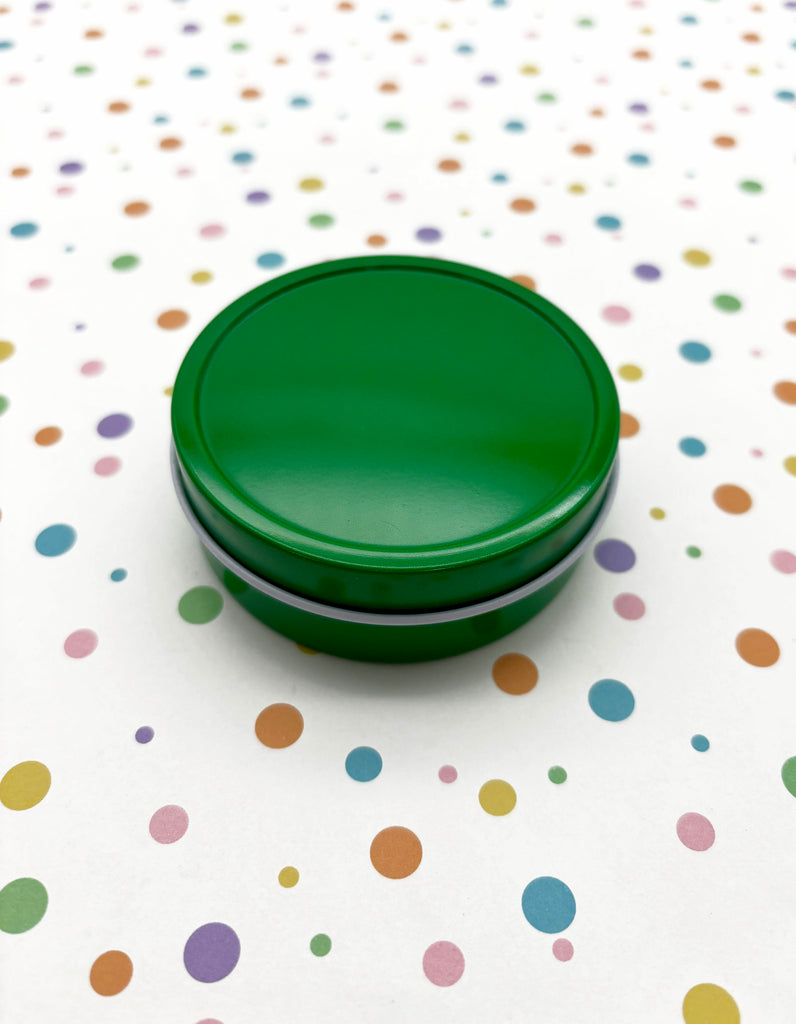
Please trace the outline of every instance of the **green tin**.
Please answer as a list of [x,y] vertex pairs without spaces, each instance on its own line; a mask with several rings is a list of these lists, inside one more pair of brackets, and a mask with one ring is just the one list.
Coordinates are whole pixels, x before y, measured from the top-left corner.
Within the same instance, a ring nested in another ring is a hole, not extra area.
[[172,415],[175,482],[181,500],[217,571],[244,606],[279,631],[313,648],[363,660],[408,661],[447,656],[488,643],[528,620],[559,591],[610,504],[620,416],[613,380],[595,345],[563,312],[534,293],[498,275],[457,263],[406,256],[351,258],[307,267],[272,280],[234,301],[201,332],[182,363],[174,389]]

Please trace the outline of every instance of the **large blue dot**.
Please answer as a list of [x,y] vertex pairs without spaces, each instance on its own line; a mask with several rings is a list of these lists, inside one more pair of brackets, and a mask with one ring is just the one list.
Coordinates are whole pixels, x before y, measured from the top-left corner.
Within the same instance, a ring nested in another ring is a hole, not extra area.
[[690,457],[699,457],[705,454],[706,450],[706,444],[697,438],[691,437],[687,437],[680,440],[679,444],[679,448],[682,453]]
[[682,343],[679,347],[679,351],[682,357],[690,362],[701,363],[707,362],[711,357],[711,351],[709,347],[702,342],[689,340]]
[[628,163],[637,166],[644,166],[649,165],[650,159],[646,154],[638,153],[633,153],[627,156]]
[[257,258],[256,262],[258,266],[264,269],[271,269],[281,266],[285,261],[284,256],[276,251],[261,253]]
[[255,159],[254,154],[248,151],[240,151],[234,153],[231,158],[233,162],[240,165],[243,164],[249,164]]
[[691,745],[693,749],[699,752],[706,752],[709,748],[710,744],[708,738],[702,734],[695,734],[691,739]]
[[602,229],[611,231],[619,229],[621,226],[621,221],[619,218],[612,215],[602,215],[597,218],[595,222],[596,226]]
[[373,748],[366,746],[360,746],[350,751],[346,758],[345,765],[347,774],[353,779],[360,782],[369,782],[376,778],[381,772],[383,762],[380,754]]
[[54,524],[41,531],[36,538],[35,547],[38,553],[46,557],[55,557],[63,554],[72,548],[76,541],[77,535],[74,528],[66,524]]
[[514,133],[525,131],[525,125],[523,121],[519,120],[508,120],[504,126],[505,130]]
[[595,714],[603,720],[615,722],[625,720],[633,712],[635,705],[634,697],[630,689],[622,682],[612,679],[602,679],[591,686],[588,696],[589,705]]
[[38,226],[32,222],[23,222],[13,225],[10,229],[10,234],[16,238],[25,238],[30,237],[36,234],[38,230]]
[[524,916],[533,927],[542,932],[551,934],[563,931],[572,923],[576,912],[576,903],[573,893],[565,883],[551,875],[536,878],[527,885],[522,894],[522,908]]

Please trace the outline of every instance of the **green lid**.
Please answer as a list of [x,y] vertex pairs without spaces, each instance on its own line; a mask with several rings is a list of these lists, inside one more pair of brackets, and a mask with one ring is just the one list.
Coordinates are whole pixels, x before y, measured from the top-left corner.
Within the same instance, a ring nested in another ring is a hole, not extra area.
[[197,515],[220,545],[251,570],[296,593],[342,606],[372,610],[420,610],[465,605],[517,587],[559,560],[585,532],[599,509],[617,447],[619,412],[612,376],[594,345],[564,313],[526,288],[492,273],[456,263],[405,256],[373,256],[322,263],[281,276],[235,300],[202,331],[183,362],[173,391],[172,432],[186,490]]

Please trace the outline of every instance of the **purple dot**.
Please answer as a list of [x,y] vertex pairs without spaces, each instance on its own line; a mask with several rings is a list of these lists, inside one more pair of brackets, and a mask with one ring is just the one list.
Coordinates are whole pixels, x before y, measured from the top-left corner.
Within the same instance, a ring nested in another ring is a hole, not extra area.
[[39,11],[45,11],[51,9],[52,5],[48,2],[39,2],[34,5],[34,10]]
[[107,416],[100,420],[96,428],[99,435],[106,438],[116,438],[124,435],[133,427],[133,420],[129,415],[122,413],[115,413]]
[[630,112],[638,114],[643,114],[648,112],[648,106],[643,103],[638,102],[630,105],[629,108]]
[[416,235],[417,239],[424,242],[435,242],[441,240],[442,234],[439,229],[432,227],[424,227],[417,230]]
[[188,23],[183,26],[182,31],[187,34],[192,34],[200,31],[200,26],[192,23]]
[[595,559],[602,568],[612,572],[626,572],[634,566],[636,559],[633,549],[625,542],[615,539],[607,539],[598,543],[594,552]]
[[201,926],[194,931],[186,943],[184,950],[184,963],[187,971],[195,980],[207,983],[217,982],[228,976],[236,966],[240,955],[240,941],[234,930],[224,923],[213,922]]
[[140,744],[147,744],[154,738],[154,731],[152,727],[148,726],[142,726],[137,729],[135,733],[135,740]]
[[650,264],[640,264],[635,267],[633,273],[634,271],[635,276],[644,281],[655,281],[661,277],[661,272],[659,268]]
[[331,55],[326,52],[320,51],[315,54],[313,59],[317,62],[322,63],[327,62],[331,59]]
[[84,169],[84,165],[76,161],[71,161],[63,164],[59,168],[61,173],[65,175],[73,175],[81,173]]
[[259,190],[261,191],[253,191],[248,193],[245,200],[250,203],[257,204],[265,203],[271,199],[269,192]]
[[496,84],[498,80],[496,76],[492,74],[483,74],[479,79],[479,84],[489,85]]

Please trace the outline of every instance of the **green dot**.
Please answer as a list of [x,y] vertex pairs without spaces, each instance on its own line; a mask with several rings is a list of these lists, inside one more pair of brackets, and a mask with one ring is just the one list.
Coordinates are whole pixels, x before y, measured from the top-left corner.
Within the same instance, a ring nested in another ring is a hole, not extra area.
[[405,126],[403,122],[399,120],[390,120],[384,123],[384,130],[389,131],[401,131],[405,129]]
[[788,758],[783,764],[781,771],[782,780],[786,788],[791,795],[796,797],[796,756]]
[[242,52],[248,50],[248,45],[244,42],[233,42],[230,46],[230,50],[234,52]]
[[700,558],[702,553],[700,548],[693,545],[689,545],[686,549],[687,555],[692,558]]
[[322,932],[313,936],[310,942],[310,951],[316,956],[321,957],[325,956],[330,952],[332,944],[330,937]]
[[741,181],[739,186],[741,190],[753,194],[763,192],[763,185],[757,181],[751,180]]
[[325,213],[321,213],[310,216],[308,223],[315,228],[326,228],[330,226],[334,223],[334,218],[330,215]]
[[10,400],[4,395],[0,395],[0,415],[4,414],[8,409],[10,404]]
[[586,28],[590,28],[594,26],[593,20],[589,18],[581,18],[576,23],[578,27]]
[[0,930],[10,934],[16,934],[28,931],[41,921],[46,911],[48,903],[48,894],[41,882],[32,878],[19,878],[5,885],[0,892]]
[[721,294],[714,296],[713,301],[714,306],[719,309],[726,312],[738,312],[742,307],[742,303],[737,297],[727,294]]
[[137,256],[130,254],[125,254],[119,256],[112,260],[111,265],[113,269],[123,271],[135,268],[139,264],[140,260]]
[[195,624],[203,624],[211,621],[218,616],[223,606],[223,598],[219,591],[209,586],[198,586],[187,591],[180,599],[178,609],[180,616],[187,622]]
[[545,103],[551,103],[556,102],[556,97],[553,93],[547,92],[542,92],[537,97],[537,101]]
[[88,75],[93,73],[94,69],[92,66],[86,65],[79,65],[74,68],[74,74],[79,75]]
[[559,785],[565,782],[567,778],[567,772],[562,766],[552,766],[548,772],[548,779],[554,784]]

